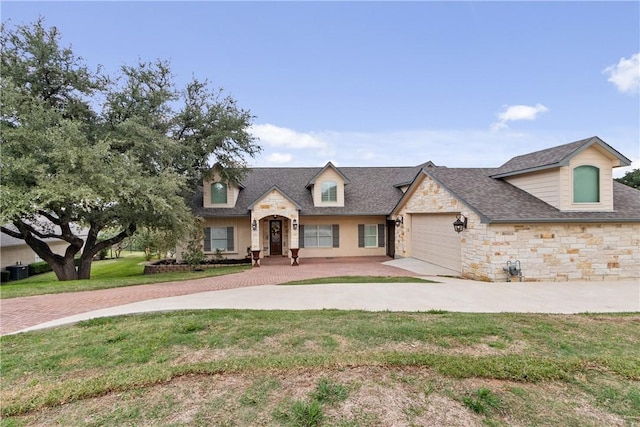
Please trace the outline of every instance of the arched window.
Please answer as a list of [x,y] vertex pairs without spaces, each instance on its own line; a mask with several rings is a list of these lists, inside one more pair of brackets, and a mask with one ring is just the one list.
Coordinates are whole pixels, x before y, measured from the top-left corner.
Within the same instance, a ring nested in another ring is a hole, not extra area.
[[599,191],[599,168],[592,166],[587,165],[576,167],[573,171],[573,203],[596,203],[600,202]]
[[322,193],[321,200],[323,202],[337,202],[337,185],[335,182],[327,181],[322,183],[321,190],[321,195]]
[[211,204],[227,204],[227,185],[223,183],[219,182],[211,183]]

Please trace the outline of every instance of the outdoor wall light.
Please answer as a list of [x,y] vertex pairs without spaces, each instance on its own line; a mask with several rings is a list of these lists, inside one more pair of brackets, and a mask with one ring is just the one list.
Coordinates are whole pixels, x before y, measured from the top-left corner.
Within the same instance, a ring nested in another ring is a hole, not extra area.
[[[464,215],[460,214],[456,215],[456,220],[453,224],[454,230],[458,233],[462,232],[463,230],[467,228],[467,219]],[[463,218],[463,220],[460,219]]]
[[298,228],[298,224],[296,219],[294,218],[292,221],[292,225],[294,230],[297,230]]
[[403,224],[403,222],[404,218],[402,216],[398,216],[395,221],[396,226],[398,226],[402,224]]
[[252,223],[252,230],[255,230],[253,231],[257,230],[257,221],[254,219]]

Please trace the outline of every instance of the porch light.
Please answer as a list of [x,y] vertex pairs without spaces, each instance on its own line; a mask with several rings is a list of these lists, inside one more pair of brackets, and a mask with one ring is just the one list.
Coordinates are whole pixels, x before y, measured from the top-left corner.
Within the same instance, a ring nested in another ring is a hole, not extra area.
[[[456,220],[453,224],[454,230],[458,233],[462,232],[463,230],[467,228],[467,219],[464,215],[460,214],[456,215]],[[463,220],[460,219],[463,218]]]
[[253,231],[257,230],[257,221],[254,219],[252,223],[252,230],[255,230]]
[[404,218],[402,216],[398,216],[395,221],[396,226],[401,226],[399,225],[403,224],[403,222]]
[[297,220],[294,218],[292,221],[292,226],[294,230],[297,230],[298,226]]

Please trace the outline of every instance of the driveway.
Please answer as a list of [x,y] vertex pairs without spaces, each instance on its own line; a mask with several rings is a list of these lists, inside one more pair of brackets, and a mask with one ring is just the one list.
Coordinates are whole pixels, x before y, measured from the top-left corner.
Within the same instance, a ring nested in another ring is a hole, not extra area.
[[[285,265],[266,265],[238,274],[187,282],[139,286],[100,291],[22,298],[16,300],[37,299],[51,310],[54,301],[65,302],[68,309],[73,301],[84,306],[75,308],[75,313],[48,313],[49,319],[40,312],[27,313],[21,325],[16,322],[5,325],[5,309],[14,299],[2,300],[2,334],[63,325],[91,318],[144,312],[189,309],[214,309],[218,308],[304,310],[309,309],[346,309],[402,311],[417,311],[440,310],[464,312],[520,312],[543,313],[618,312],[640,312],[640,283],[636,281],[592,282],[531,282],[489,283],[438,276],[444,273],[439,267],[413,260],[391,260],[379,259],[342,260],[308,263],[295,268]],[[372,275],[421,276],[440,283],[357,284],[292,286],[275,286],[279,283],[306,278],[340,275]]]

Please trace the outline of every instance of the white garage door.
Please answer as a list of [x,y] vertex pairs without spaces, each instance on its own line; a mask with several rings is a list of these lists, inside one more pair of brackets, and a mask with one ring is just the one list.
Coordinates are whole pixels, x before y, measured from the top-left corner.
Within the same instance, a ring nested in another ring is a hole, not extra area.
[[452,225],[455,220],[455,215],[451,214],[414,214],[412,217],[412,233],[411,237],[412,253],[412,257],[459,272],[461,272],[461,251],[460,238],[459,234],[455,232]]

